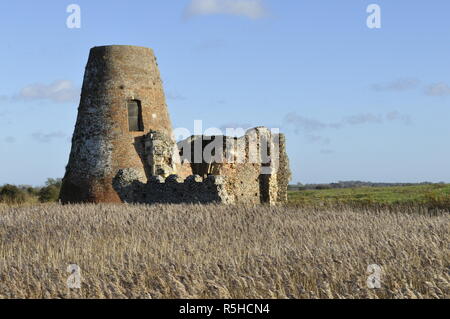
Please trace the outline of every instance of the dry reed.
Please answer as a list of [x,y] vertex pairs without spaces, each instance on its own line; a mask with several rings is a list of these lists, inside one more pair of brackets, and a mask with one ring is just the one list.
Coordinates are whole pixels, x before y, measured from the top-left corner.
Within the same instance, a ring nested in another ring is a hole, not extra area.
[[[448,298],[450,277],[449,268],[449,217],[447,213],[428,216],[411,212],[372,210],[318,208],[221,206],[181,205],[91,205],[11,207],[0,205],[0,298]],[[82,289],[69,289],[65,283],[69,275],[66,271],[69,264],[77,264],[82,269]],[[383,269],[380,289],[368,289],[366,282],[368,275],[366,271],[369,264],[379,264]]]

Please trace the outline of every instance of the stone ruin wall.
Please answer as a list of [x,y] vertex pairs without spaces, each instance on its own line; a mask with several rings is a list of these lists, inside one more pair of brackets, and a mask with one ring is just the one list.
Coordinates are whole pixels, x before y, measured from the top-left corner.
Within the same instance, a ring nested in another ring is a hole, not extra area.
[[230,204],[234,203],[234,198],[229,195],[225,187],[225,179],[221,176],[213,176],[211,175],[204,179],[198,175],[193,175],[184,179],[176,175],[170,175],[165,179],[160,176],[153,176],[147,182],[143,182],[144,177],[136,170],[132,169],[124,169],[119,171],[116,177],[113,181],[113,186],[116,191],[123,202],[129,203],[152,204],[163,203],[161,204],[201,203],[199,204],[217,203]]
[[[230,203],[244,203],[251,204],[266,203],[273,204],[287,202],[287,186],[290,178],[290,174],[285,146],[284,134],[273,134],[266,128],[256,128],[248,131],[246,135],[239,138],[220,136],[211,137],[193,136],[176,144],[172,139],[162,132],[154,131],[149,132],[144,138],[147,176],[151,176],[146,184],[146,178],[141,172],[131,169],[121,170],[114,181],[114,188],[120,196],[122,201],[144,203],[207,203],[211,202]],[[217,150],[212,159],[207,160],[202,157],[200,163],[191,163],[195,160],[194,147],[200,147],[201,153],[205,150],[213,148]],[[275,152],[279,153],[277,157],[272,156]],[[238,156],[243,156],[239,163]],[[270,155],[264,158],[264,153]]]
[[[245,135],[239,138],[223,136],[214,136],[210,137],[200,136],[194,136],[177,144],[182,152],[190,143],[191,156],[182,155],[180,160],[192,160],[195,156],[193,152],[196,143],[202,144],[202,150],[214,148],[219,151],[214,157],[214,161],[206,161],[204,158],[202,163],[191,163],[193,173],[204,177],[210,175],[223,176],[226,190],[235,203],[265,203],[274,204],[287,202],[287,189],[291,174],[287,155],[284,135],[271,133],[270,129],[263,127],[257,127],[247,131]],[[214,139],[218,139],[217,144]]]

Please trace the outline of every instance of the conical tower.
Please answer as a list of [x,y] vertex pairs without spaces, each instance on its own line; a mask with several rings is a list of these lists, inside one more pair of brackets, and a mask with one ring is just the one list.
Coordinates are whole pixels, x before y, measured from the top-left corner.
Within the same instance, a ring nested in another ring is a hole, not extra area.
[[143,136],[151,130],[160,131],[171,136],[172,129],[156,59],[151,49],[142,47],[113,45],[92,48],[89,57],[85,72],[77,120],[72,140],[72,147],[59,199],[64,203],[95,202],[120,202],[120,198],[112,186],[112,180],[120,169],[132,168],[141,174],[145,183],[146,175]]

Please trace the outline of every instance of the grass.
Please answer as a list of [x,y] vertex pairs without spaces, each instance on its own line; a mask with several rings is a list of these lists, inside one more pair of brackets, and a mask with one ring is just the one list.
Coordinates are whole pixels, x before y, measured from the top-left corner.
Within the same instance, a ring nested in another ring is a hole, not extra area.
[[[54,204],[33,206],[0,206],[0,298],[449,298],[450,276],[448,212],[430,216],[418,214],[413,206],[396,210],[365,209],[345,207],[335,208],[300,208],[296,207],[188,205],[76,205],[62,206]],[[380,289],[368,289],[366,282],[368,276],[367,267],[371,264],[379,264],[383,269]],[[77,264],[81,269],[82,289],[70,289],[65,285],[69,275],[66,271],[69,264]]]
[[382,205],[387,206],[398,205],[402,206],[411,205],[450,210],[450,184],[433,184],[431,185],[403,186],[399,187],[368,187],[337,189],[314,190],[292,191],[289,192],[289,203],[295,205],[335,204],[366,205]]

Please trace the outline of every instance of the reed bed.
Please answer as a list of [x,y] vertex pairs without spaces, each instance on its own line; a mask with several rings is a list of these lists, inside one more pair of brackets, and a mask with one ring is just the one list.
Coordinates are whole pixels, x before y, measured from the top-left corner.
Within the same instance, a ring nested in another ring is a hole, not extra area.
[[[449,214],[444,212],[430,215],[402,209],[395,210],[321,207],[220,206],[216,205],[52,205],[20,206],[0,205],[0,298],[443,298],[449,298]],[[370,289],[367,285],[367,267],[372,264],[381,265],[381,289]],[[67,268],[72,263],[81,268],[81,289],[70,289],[67,285],[68,273]]]

